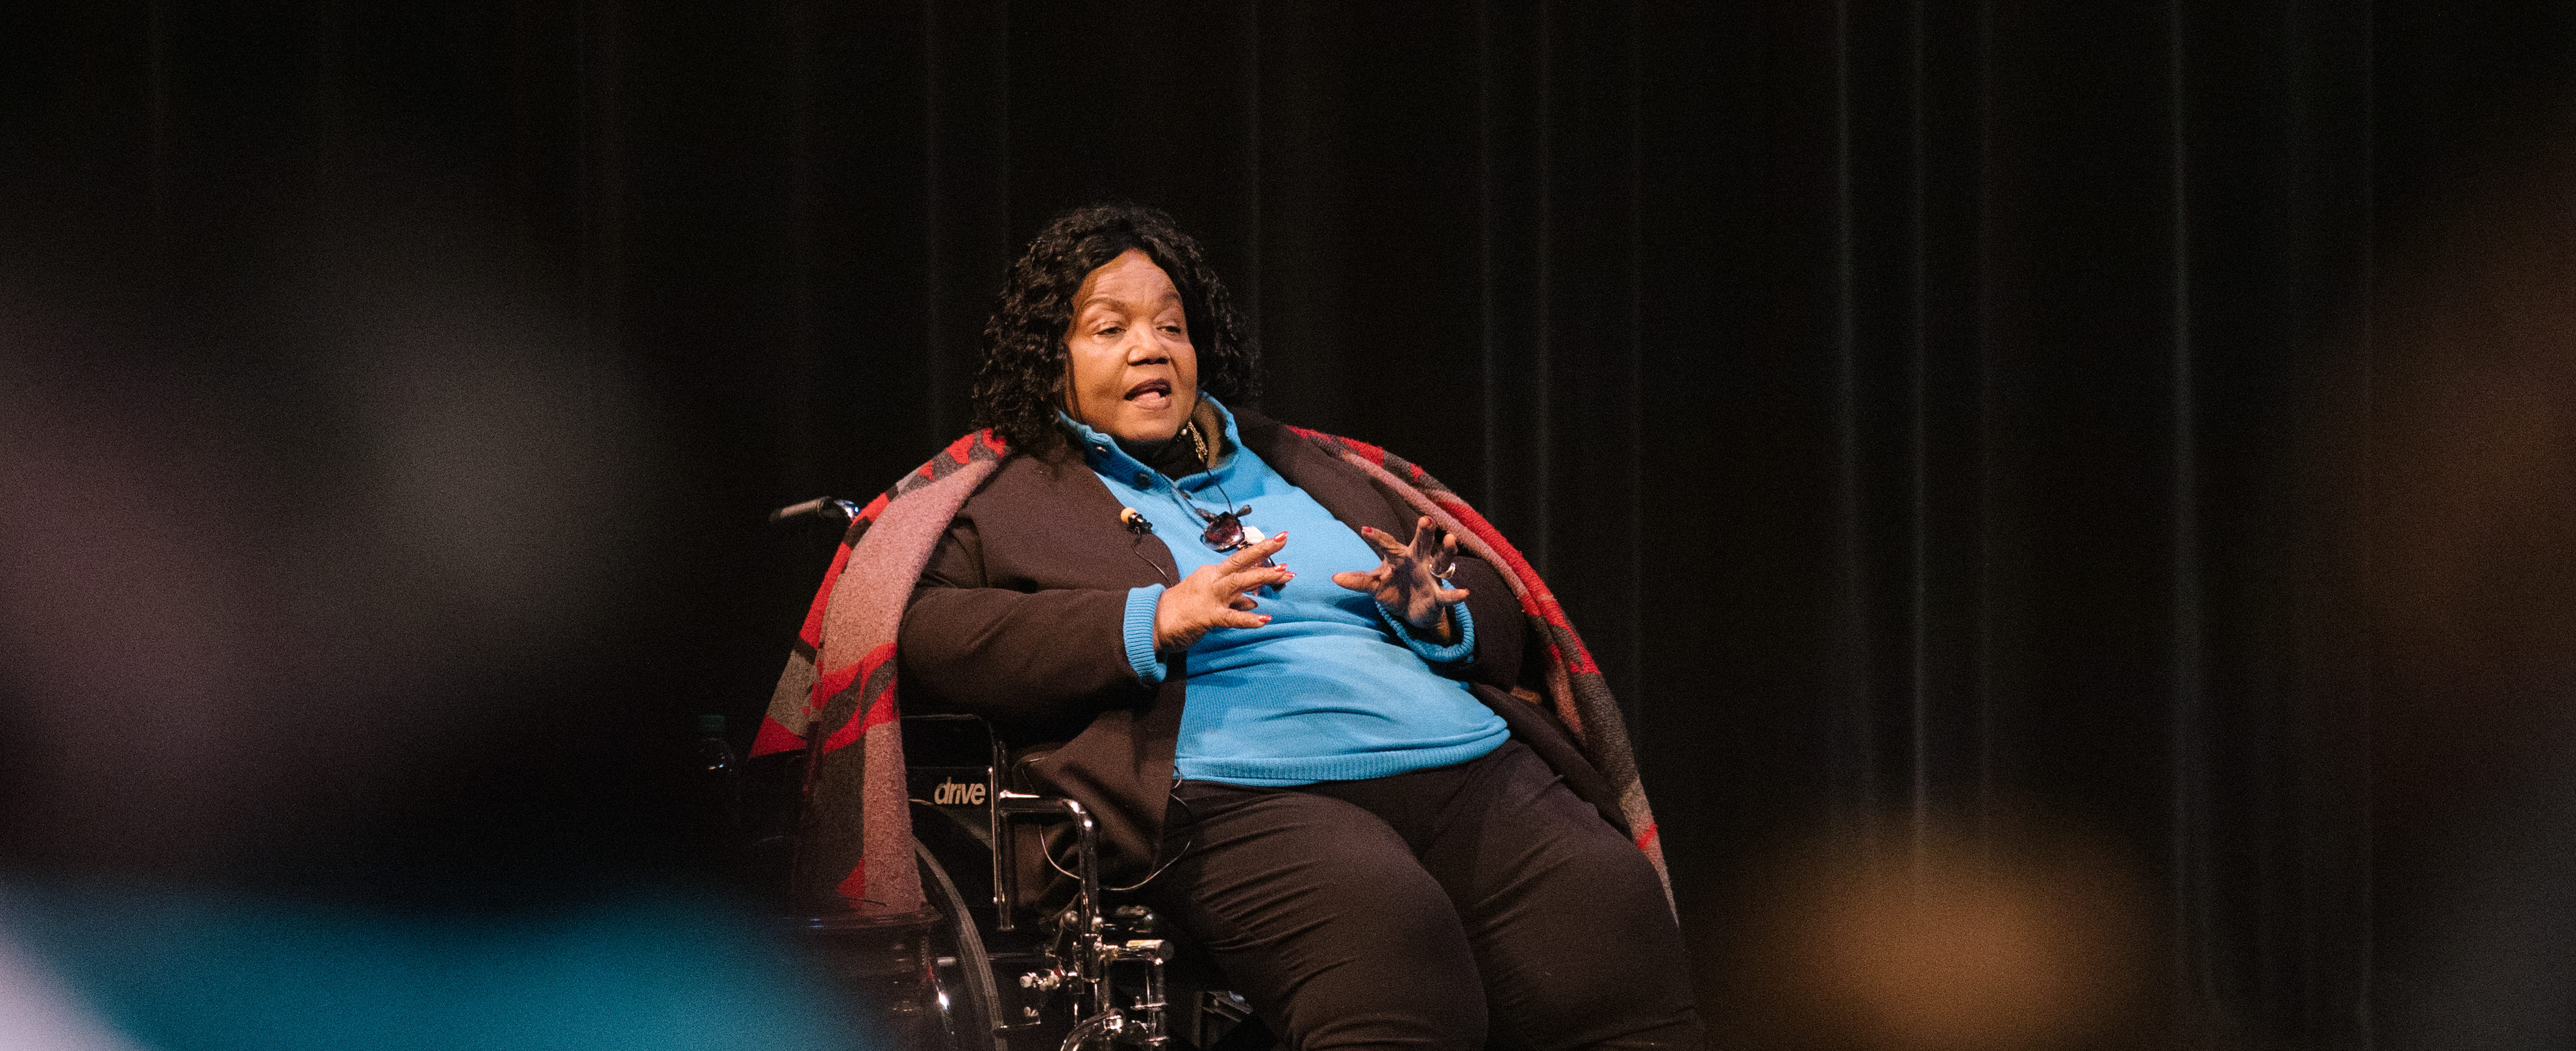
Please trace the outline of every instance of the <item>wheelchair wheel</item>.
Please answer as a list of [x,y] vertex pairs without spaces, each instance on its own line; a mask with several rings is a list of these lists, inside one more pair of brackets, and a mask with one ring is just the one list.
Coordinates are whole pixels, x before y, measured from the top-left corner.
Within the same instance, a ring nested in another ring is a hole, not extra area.
[[943,867],[922,842],[914,840],[925,895],[943,917],[932,933],[933,977],[945,1029],[956,1051],[1011,1051],[996,1026],[1001,1003],[994,973],[972,911]]

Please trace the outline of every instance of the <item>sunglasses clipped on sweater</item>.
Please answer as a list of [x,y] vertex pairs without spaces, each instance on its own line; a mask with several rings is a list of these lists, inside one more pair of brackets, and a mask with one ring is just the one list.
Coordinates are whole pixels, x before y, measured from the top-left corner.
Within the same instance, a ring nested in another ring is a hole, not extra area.
[[[1202,533],[1202,540],[1217,552],[1228,553],[1247,547],[1256,542],[1257,533],[1252,533],[1240,519],[1252,510],[1248,505],[1238,510],[1226,511],[1209,518],[1209,523]],[[1276,566],[1270,558],[1264,557],[1258,565],[1266,568]]]
[[[1226,511],[1208,518],[1208,524],[1202,534],[1202,540],[1219,553],[1228,553],[1252,544],[1240,517],[1247,514],[1252,510],[1247,506],[1238,510]],[[1206,513],[1202,511],[1201,515],[1206,518]]]
[[[1241,521],[1254,510],[1250,505],[1210,515],[1184,496],[1182,503],[1208,522],[1202,533],[1202,541],[1218,553],[1232,553],[1259,541],[1260,535]],[[1187,438],[1194,446],[1203,467],[1213,470],[1211,450],[1206,440],[1198,434],[1195,423],[1184,423],[1176,436]],[[1275,567],[1274,561],[1265,556],[1258,565],[1265,568]],[[1175,483],[1173,490],[1177,496],[1182,492]]]

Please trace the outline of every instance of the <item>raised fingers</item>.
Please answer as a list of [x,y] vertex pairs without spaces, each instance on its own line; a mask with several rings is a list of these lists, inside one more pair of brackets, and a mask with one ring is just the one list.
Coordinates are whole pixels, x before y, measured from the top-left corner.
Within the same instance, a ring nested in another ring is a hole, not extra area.
[[1294,573],[1283,566],[1256,566],[1221,575],[1219,579],[1220,587],[1230,594],[1238,594],[1260,586],[1275,584],[1283,586],[1294,578]]
[[1418,557],[1438,575],[1455,563],[1459,546],[1457,536],[1435,521],[1425,517],[1414,547]]
[[1437,550],[1448,537],[1447,531],[1426,514],[1417,520],[1416,532],[1411,546],[1415,552],[1426,557]]
[[1288,533],[1283,531],[1234,552],[1219,563],[1222,572],[1232,574],[1257,566],[1263,561],[1284,548]]
[[1384,557],[1393,557],[1405,554],[1408,550],[1407,546],[1389,534],[1370,526],[1362,526],[1360,531],[1363,538],[1379,549]]
[[1426,559],[1426,564],[1435,579],[1448,577],[1454,573],[1457,565],[1459,546],[1455,534],[1444,534],[1436,553]]

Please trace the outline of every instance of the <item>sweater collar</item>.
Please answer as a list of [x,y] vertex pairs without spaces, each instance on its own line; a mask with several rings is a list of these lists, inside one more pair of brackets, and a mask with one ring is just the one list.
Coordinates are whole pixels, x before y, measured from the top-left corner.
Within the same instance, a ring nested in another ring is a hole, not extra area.
[[[1213,471],[1200,465],[1186,438],[1176,437],[1167,454],[1158,457],[1162,468],[1188,467],[1172,477],[1179,486],[1194,491],[1226,476],[1239,458],[1233,454],[1243,448],[1235,415],[1213,396],[1202,391],[1199,395],[1201,409],[1193,413],[1194,422],[1204,428],[1211,416],[1221,431]],[[1119,440],[1079,421],[1059,409],[1058,420],[1093,472],[1131,481],[1141,489],[1164,470],[1145,462],[1137,453],[1155,454],[1155,449]]]

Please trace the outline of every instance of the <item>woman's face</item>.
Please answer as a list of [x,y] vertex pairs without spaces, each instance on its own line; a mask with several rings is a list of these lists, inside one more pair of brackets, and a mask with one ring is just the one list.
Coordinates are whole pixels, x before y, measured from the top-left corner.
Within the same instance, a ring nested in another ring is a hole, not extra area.
[[1136,441],[1162,441],[1172,437],[1197,404],[1196,362],[1179,293],[1167,274],[1141,250],[1131,249],[1088,274],[1074,296],[1072,320],[1063,338],[1068,349],[1067,412],[1079,421],[1112,437]]

